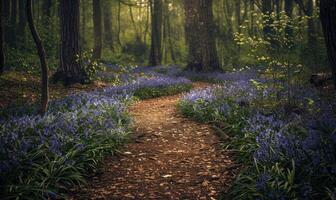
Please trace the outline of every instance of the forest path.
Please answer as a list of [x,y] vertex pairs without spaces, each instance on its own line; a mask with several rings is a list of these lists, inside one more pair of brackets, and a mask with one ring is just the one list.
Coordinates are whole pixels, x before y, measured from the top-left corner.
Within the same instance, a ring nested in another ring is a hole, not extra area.
[[[172,96],[142,101],[134,105],[131,110],[131,114],[135,119],[135,133],[136,137],[135,142],[128,144],[124,149],[122,155],[108,158],[105,162],[102,174],[94,178],[88,186],[77,194],[75,199],[156,199],[160,200],[169,199],[189,199],[194,200],[217,199],[221,192],[229,187],[233,180],[235,165],[231,159],[231,155],[220,147],[220,140],[211,129],[208,125],[200,124],[189,120],[182,117],[176,109],[176,105],[181,95]],[[196,84],[197,88],[204,87],[207,85],[201,84]]]

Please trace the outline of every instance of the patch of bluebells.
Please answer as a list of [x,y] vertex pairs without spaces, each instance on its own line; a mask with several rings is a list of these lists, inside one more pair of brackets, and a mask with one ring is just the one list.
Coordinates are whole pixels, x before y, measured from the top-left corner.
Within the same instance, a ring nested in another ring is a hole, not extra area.
[[[130,128],[131,120],[127,112],[127,107],[132,101],[137,92],[144,90],[151,92],[155,90],[162,90],[183,85],[191,85],[190,81],[184,78],[155,77],[145,78],[138,77],[135,82],[89,92],[71,95],[61,99],[50,101],[47,114],[42,117],[34,114],[34,112],[27,112],[15,113],[1,120],[0,129],[0,196],[6,197],[12,195],[15,199],[19,195],[31,195],[32,191],[36,191],[37,198],[50,198],[50,192],[58,194],[60,187],[71,187],[72,183],[81,183],[88,171],[92,171],[106,153],[114,152],[118,147],[127,140]],[[36,175],[35,170],[43,171],[44,167],[50,167],[45,162],[56,163],[53,170],[65,167],[74,170],[63,176],[73,175],[69,177],[61,177],[62,174],[48,174]],[[20,185],[26,185],[31,188],[23,191]],[[42,182],[46,183],[42,185],[38,185]]]
[[193,80],[201,80],[213,82],[218,83],[229,82],[244,81],[248,81],[257,77],[257,71],[252,69],[248,69],[250,70],[238,71],[222,73],[224,72],[210,72],[206,73],[198,72],[186,71],[182,74],[186,77]]
[[157,76],[174,77],[186,77],[184,71],[183,73],[183,68],[177,66],[171,65],[169,66],[147,66],[139,67],[135,68],[132,72],[138,74],[144,74]]
[[[185,95],[181,101],[182,112],[188,116],[195,117],[195,115],[211,115],[212,120],[221,120],[234,126],[243,122],[244,126],[240,131],[242,135],[232,135],[236,138],[230,142],[237,144],[237,148],[245,152],[250,152],[249,160],[255,160],[256,169],[250,169],[247,176],[254,174],[255,179],[249,179],[252,186],[244,189],[243,194],[247,191],[254,199],[290,199],[297,198],[301,199],[320,198],[326,198],[326,188],[334,188],[336,183],[336,117],[335,96],[328,97],[324,96],[318,90],[308,87],[292,88],[292,100],[300,110],[289,110],[274,99],[274,94],[277,94],[277,99],[285,99],[287,95],[286,90],[263,86],[267,81],[252,75],[250,76],[243,73],[223,82],[222,86],[193,91]],[[242,109],[249,109],[248,114],[239,118],[235,121],[229,120],[232,115]],[[264,108],[262,103],[266,101],[272,102],[277,107]],[[293,181],[289,180],[288,172],[294,173]],[[256,80],[261,86],[254,83]],[[210,109],[212,113],[208,114]]]
[[[67,97],[61,100],[53,101],[48,112],[44,117],[31,115],[28,115],[11,119],[1,123],[0,128],[0,177],[1,194],[5,195],[19,195],[14,193],[21,193],[23,191],[9,190],[9,186],[24,185],[31,186],[33,188],[40,187],[41,191],[52,189],[57,189],[58,185],[67,184],[62,182],[62,177],[37,176],[32,173],[39,168],[42,170],[47,159],[52,160],[60,157],[65,159],[64,163],[59,165],[68,165],[78,169],[73,172],[74,175],[79,171],[83,171],[77,175],[80,177],[86,176],[84,168],[88,170],[99,162],[100,157],[94,157],[95,154],[102,154],[113,151],[126,140],[129,132],[129,127],[131,121],[127,113],[127,106],[128,97],[124,96],[122,100],[120,96],[110,96],[103,93],[84,93]],[[60,179],[60,183],[48,183],[48,179]],[[40,181],[47,181],[46,186],[35,185]],[[78,156],[70,156],[78,153]],[[46,194],[41,193],[42,196]]]

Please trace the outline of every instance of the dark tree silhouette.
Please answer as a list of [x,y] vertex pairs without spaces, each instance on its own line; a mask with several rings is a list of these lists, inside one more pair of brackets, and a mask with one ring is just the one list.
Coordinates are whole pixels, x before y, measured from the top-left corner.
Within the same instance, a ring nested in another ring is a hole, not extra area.
[[65,85],[76,83],[85,83],[87,77],[84,69],[80,62],[79,33],[79,19],[80,15],[79,8],[79,0],[71,0],[73,1],[65,0],[60,0],[60,14],[61,38],[60,61],[60,65],[58,71],[54,76],[54,82],[63,81]]
[[4,69],[5,62],[4,45],[4,14],[4,3],[2,0],[0,3],[0,34],[0,76],[3,73]]
[[27,0],[27,5],[26,7],[28,24],[31,31],[32,36],[36,45],[38,53],[40,59],[41,67],[41,104],[39,112],[42,115],[46,114],[48,102],[49,97],[48,90],[48,66],[46,58],[46,54],[44,49],[43,44],[34,24],[32,12],[32,0]]
[[270,25],[273,22],[270,20],[268,20],[268,16],[266,15],[270,15],[272,12],[272,1],[268,0],[262,0],[262,11],[265,16],[266,14],[265,19],[266,23],[267,22],[264,27],[263,30],[264,36],[265,38],[269,37],[272,33],[272,29]]
[[17,33],[19,37],[19,42],[24,42],[25,36],[25,31],[27,23],[25,8],[25,1],[21,0],[19,2],[19,15],[18,22]]
[[336,1],[334,0],[320,0],[320,16],[322,24],[325,40],[327,48],[330,67],[331,67],[334,81],[335,89],[336,87]]
[[103,9],[104,15],[104,42],[106,46],[107,47],[111,50],[115,49],[114,48],[113,39],[112,22],[112,16],[111,5],[111,1],[106,1],[105,0]]
[[93,5],[93,14],[94,32],[94,41],[93,58],[94,60],[98,60],[101,59],[102,51],[102,14],[101,1],[99,0],[94,0],[92,1]]
[[16,36],[17,20],[18,2],[17,0],[11,0],[11,4],[10,21],[9,38],[8,43],[13,47],[17,46],[16,45]]
[[151,11],[151,22],[152,20],[151,29],[151,46],[150,51],[149,64],[152,66],[160,65],[162,61],[162,44],[163,24],[163,4],[162,0],[152,0],[150,1]]
[[[285,12],[287,16],[292,17],[293,15],[293,2],[294,4],[293,0],[285,0]],[[293,34],[293,29],[289,26],[287,26],[286,29],[286,34],[287,34],[289,38],[291,38]]]
[[185,16],[185,27],[186,41],[188,48],[189,55],[188,58],[188,69],[192,70],[205,71],[214,71],[220,69],[217,52],[215,40],[215,27],[213,19],[212,0],[184,0]]

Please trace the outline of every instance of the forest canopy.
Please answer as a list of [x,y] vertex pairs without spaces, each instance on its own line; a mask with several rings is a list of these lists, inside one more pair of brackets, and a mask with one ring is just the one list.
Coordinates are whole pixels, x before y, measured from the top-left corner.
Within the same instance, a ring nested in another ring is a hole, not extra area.
[[[268,46],[264,44],[256,44],[260,40],[271,43],[274,54],[278,54],[295,64],[302,64],[308,70],[314,73],[322,71],[327,68],[327,56],[322,29],[319,17],[319,1],[311,0],[276,0],[272,1],[252,0],[239,0],[235,1],[225,0],[200,1],[164,0],[151,1],[147,0],[133,0],[87,1],[83,0],[76,5],[78,12],[78,31],[80,54],[93,52],[93,58],[106,62],[123,65],[128,64],[134,65],[183,64],[187,63],[196,65],[200,64],[195,57],[199,57],[195,48],[208,49],[214,52],[201,52],[208,55],[212,58],[202,58],[208,67],[213,67],[226,71],[246,65],[257,65],[265,58],[276,60],[286,59],[268,55]],[[5,34],[6,69],[14,68],[23,69],[28,66],[38,66],[38,61],[32,39],[29,34],[25,14],[24,1],[3,0],[3,14]],[[51,68],[56,70],[59,66],[62,19],[62,1],[41,1],[35,0],[33,7],[36,25],[45,44],[46,51]],[[259,48],[260,52],[256,55],[249,51],[253,48]],[[283,44],[285,49],[291,51],[276,53],[282,47],[278,46]],[[81,56],[80,60],[86,60],[85,56]],[[264,41],[267,37],[271,41]],[[194,45],[203,45],[198,47]]]

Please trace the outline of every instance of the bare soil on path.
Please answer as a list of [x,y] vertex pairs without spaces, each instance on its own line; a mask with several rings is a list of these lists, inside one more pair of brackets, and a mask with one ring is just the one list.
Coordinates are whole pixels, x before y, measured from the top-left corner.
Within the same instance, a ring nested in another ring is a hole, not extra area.
[[[177,112],[176,105],[181,96],[177,95],[138,102],[131,109],[131,113],[135,119],[134,129],[136,137],[135,141],[125,146],[121,155],[107,158],[104,164],[103,172],[92,179],[90,183],[73,197],[73,199],[126,199],[156,199],[160,200],[171,199],[185,199],[198,200],[217,199],[221,192],[225,192],[229,187],[233,180],[236,170],[236,166],[229,152],[224,151],[220,145],[220,140],[208,125],[200,124],[184,118]],[[197,88],[205,86],[197,84]]]

